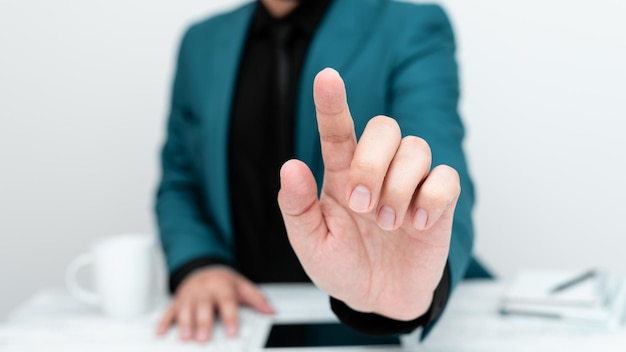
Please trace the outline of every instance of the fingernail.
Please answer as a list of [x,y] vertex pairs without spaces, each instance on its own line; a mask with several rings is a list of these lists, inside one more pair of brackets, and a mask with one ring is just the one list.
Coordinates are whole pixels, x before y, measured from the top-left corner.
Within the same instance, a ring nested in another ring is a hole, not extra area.
[[192,334],[190,329],[181,329],[180,333],[180,337],[182,340],[186,340],[190,339]]
[[207,331],[203,330],[199,330],[197,331],[196,332],[196,339],[199,341],[207,341],[209,337],[209,335]]
[[234,337],[236,334],[236,327],[232,325],[228,325],[227,327],[226,325],[226,332],[227,336],[232,337]]
[[350,197],[349,202],[350,207],[353,211],[358,212],[365,212],[369,210],[369,206],[371,198],[370,191],[364,186],[358,185],[353,191]]
[[420,208],[416,211],[414,219],[413,224],[416,229],[421,230],[425,229],[427,223],[428,217],[428,213],[422,208]]
[[378,221],[379,225],[382,229],[389,230],[394,228],[396,217],[395,212],[392,208],[387,206],[383,206],[380,210],[378,216]]

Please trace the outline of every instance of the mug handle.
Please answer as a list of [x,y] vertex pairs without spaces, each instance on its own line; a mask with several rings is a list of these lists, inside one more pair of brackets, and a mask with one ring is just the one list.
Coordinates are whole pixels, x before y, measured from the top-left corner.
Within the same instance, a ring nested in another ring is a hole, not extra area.
[[89,264],[92,264],[94,260],[93,255],[89,253],[84,253],[73,260],[67,267],[65,275],[65,283],[71,295],[84,302],[92,305],[96,305],[100,303],[100,297],[95,293],[82,287],[77,280],[78,271],[83,267]]

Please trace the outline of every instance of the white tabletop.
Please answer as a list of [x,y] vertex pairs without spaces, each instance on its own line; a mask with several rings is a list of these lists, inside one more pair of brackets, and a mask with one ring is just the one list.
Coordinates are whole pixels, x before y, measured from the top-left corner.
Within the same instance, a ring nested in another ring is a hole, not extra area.
[[[167,303],[164,299],[158,302],[150,313],[131,321],[120,321],[103,317],[96,309],[75,300],[62,288],[51,288],[40,292],[15,309],[4,322],[0,323],[0,351],[134,351],[254,351],[265,335],[272,322],[293,321],[305,316],[307,321],[329,321],[335,319],[329,308],[327,296],[312,287],[304,285],[286,286],[263,286],[278,313],[274,317],[261,316],[246,310],[241,311],[242,328],[238,339],[225,339],[218,325],[213,342],[205,345],[179,342],[175,330],[163,338],[156,338],[154,334],[155,325]],[[408,349],[423,351],[573,351],[626,351],[626,327],[613,331],[580,326],[566,325],[556,321],[533,318],[506,318],[498,315],[497,310],[503,287],[500,283],[488,281],[463,282],[456,290],[441,320],[426,341]],[[382,350],[359,348],[327,348],[323,351]],[[280,349],[280,351],[302,351],[302,349]]]

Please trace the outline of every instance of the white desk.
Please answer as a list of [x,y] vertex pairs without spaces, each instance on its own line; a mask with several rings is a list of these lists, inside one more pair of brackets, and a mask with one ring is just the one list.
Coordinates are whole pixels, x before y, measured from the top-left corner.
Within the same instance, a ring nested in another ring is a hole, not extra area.
[[[292,321],[296,317],[305,315],[309,321],[328,321],[334,319],[328,305],[328,300],[325,295],[308,286],[269,286],[264,288],[277,310],[277,315],[271,318],[257,315],[247,310],[242,311],[241,319],[244,324],[239,339],[225,339],[219,327],[215,333],[214,341],[206,345],[178,342],[175,330],[161,340],[154,336],[154,328],[167,302],[161,301],[152,312],[132,321],[121,322],[102,317],[97,310],[74,300],[64,289],[47,289],[37,294],[15,309],[8,319],[0,324],[0,351],[105,351],[110,352],[135,351],[255,351],[254,347],[264,336],[272,321]],[[498,282],[464,282],[457,289],[438,325],[424,343],[409,349],[423,351],[550,351],[585,351],[626,351],[626,328],[611,332],[589,328],[564,325],[554,321],[525,318],[503,318],[497,314],[497,304],[503,288]],[[327,349],[323,351],[354,351],[358,350],[377,351],[390,349],[339,348]],[[280,351],[302,351],[297,349],[280,349]]]

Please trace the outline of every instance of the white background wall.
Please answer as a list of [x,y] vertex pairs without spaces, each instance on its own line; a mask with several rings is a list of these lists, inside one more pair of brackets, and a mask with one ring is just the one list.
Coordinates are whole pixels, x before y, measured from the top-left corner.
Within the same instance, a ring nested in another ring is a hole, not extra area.
[[[158,176],[157,154],[162,140],[175,50],[183,28],[193,20],[242,2],[238,0],[200,1],[0,0],[0,316],[41,287],[62,284],[62,274],[67,263],[100,236],[130,231],[154,233],[152,199]],[[546,1],[443,0],[457,31],[463,83],[462,111],[468,129],[467,149],[478,191],[476,217],[477,253],[504,279],[525,267],[578,267],[599,266],[626,273],[626,204],[626,160],[626,122],[626,2],[619,0],[575,1],[558,0]]]

